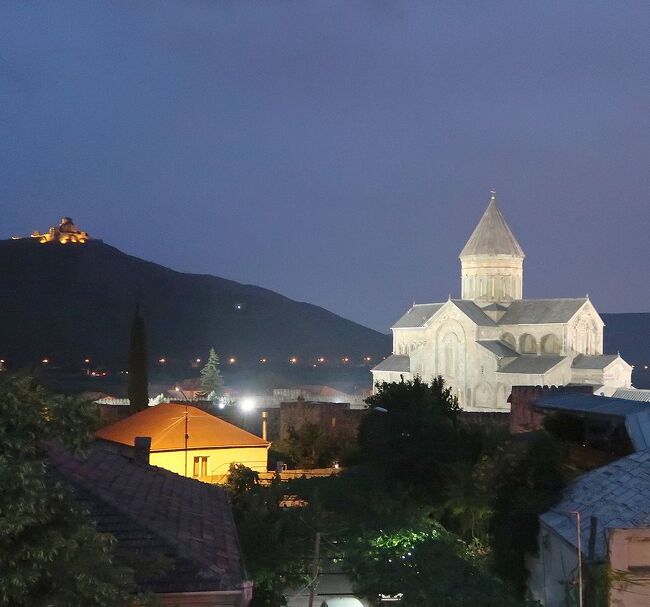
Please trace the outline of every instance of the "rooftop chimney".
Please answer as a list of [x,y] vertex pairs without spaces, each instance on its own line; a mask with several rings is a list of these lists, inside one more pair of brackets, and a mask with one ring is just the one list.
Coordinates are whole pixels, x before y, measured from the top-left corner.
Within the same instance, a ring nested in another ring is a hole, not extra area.
[[147,465],[149,464],[151,441],[151,437],[136,436],[134,441],[133,458],[134,462],[138,464]]

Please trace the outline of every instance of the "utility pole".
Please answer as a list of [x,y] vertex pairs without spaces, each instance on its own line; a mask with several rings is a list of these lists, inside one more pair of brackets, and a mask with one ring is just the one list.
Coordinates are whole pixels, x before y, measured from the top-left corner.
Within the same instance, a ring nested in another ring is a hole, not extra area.
[[581,530],[581,516],[579,511],[571,511],[570,514],[575,515],[576,519],[577,543],[578,571],[578,589],[579,607],[583,607],[583,576],[582,553]]
[[189,476],[188,475],[188,441],[189,437],[188,430],[188,417],[187,400],[185,406],[185,411],[184,415],[185,419],[185,427],[184,444],[185,450],[184,448],[185,454],[185,477]]
[[320,556],[320,544],[321,536],[320,532],[316,532],[314,552],[314,557],[312,569],[312,580],[310,584],[309,603],[308,602],[309,607],[313,607],[314,601],[315,592],[317,585],[317,579],[319,574],[320,562],[319,564]]

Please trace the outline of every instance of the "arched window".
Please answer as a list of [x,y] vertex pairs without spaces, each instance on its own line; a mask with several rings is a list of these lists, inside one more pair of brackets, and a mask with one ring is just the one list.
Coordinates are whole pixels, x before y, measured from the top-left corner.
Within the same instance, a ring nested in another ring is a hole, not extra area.
[[526,353],[533,354],[537,352],[537,346],[536,339],[532,335],[528,334],[522,334],[519,340],[520,348],[520,353]]
[[556,335],[548,334],[541,338],[541,349],[542,353],[551,354],[559,354],[561,349],[560,341]]
[[458,344],[459,342],[457,336],[450,332],[442,341],[442,349],[443,373],[446,377],[453,378],[457,376],[457,366],[458,362],[457,357]]

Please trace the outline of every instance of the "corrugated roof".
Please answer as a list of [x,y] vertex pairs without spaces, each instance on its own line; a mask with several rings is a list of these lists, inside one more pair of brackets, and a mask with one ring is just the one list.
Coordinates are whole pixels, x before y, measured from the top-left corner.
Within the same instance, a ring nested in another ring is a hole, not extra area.
[[650,404],[631,400],[601,396],[591,394],[566,392],[568,393],[552,393],[541,397],[536,401],[534,406],[539,408],[581,414],[588,414],[620,418],[624,419],[626,429],[636,451],[640,451],[650,448]]
[[484,340],[482,341],[477,341],[478,344],[484,347],[494,354],[499,358],[510,357],[517,357],[520,355],[505,342],[498,340]]
[[498,369],[498,373],[544,374],[566,359],[567,357],[551,355],[521,355],[511,361],[507,362],[502,368]]
[[596,537],[595,555],[599,560],[606,557],[606,530],[614,528],[650,527],[650,452],[644,451],[626,457],[600,468],[582,475],[564,491],[563,499],[551,510],[541,515],[541,520],[572,545],[577,547],[576,517],[569,512],[581,512],[581,530],[583,553],[589,548],[585,539],[589,537],[591,515],[598,518],[598,530]]
[[394,324],[392,328],[413,328],[423,326],[445,303],[433,303],[431,304],[415,304]]
[[410,372],[410,358],[406,355],[402,355],[392,354],[373,368],[372,371],[377,371]]
[[617,359],[620,358],[619,355],[595,355],[589,356],[580,354],[572,361],[572,368],[581,369],[604,369]]
[[617,388],[612,395],[612,397],[642,402],[650,402],[650,389],[622,388]]
[[524,253],[496,204],[496,195],[492,193],[488,206],[480,220],[460,254],[461,258],[472,255],[510,255],[523,258]]
[[[151,452],[162,451],[180,450],[185,448],[185,405],[173,403],[163,403],[144,410],[99,430],[94,434],[97,438],[127,445],[133,446],[136,436],[151,436]],[[192,406],[187,406],[188,420],[188,449],[202,448],[268,446],[270,443],[234,425]]]
[[568,322],[575,314],[588,300],[587,298],[572,298],[570,299],[529,299],[515,300],[509,305],[508,309],[499,321],[498,325],[536,324],[557,323]]
[[75,498],[85,506],[100,532],[110,533],[117,538],[117,556],[127,554],[132,558],[161,555],[171,559],[171,570],[143,573],[139,582],[140,589],[157,593],[241,590],[245,577],[235,525],[225,491],[220,487],[180,476],[157,467],[138,464],[118,454],[95,446],[83,457],[73,456],[59,447],[48,445],[48,467],[51,473],[63,479],[73,490]]

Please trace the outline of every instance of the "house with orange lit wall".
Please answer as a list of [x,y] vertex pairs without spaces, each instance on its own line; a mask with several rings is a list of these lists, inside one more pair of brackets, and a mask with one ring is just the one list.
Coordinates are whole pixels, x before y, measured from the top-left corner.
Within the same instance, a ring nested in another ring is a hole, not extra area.
[[151,465],[167,469],[180,475],[210,482],[225,482],[231,464],[242,464],[258,472],[265,472],[267,468],[269,442],[234,425],[192,406],[174,403],[161,403],[100,429],[95,434],[96,439],[122,452],[134,449],[136,437],[151,437],[151,443],[149,460]]

